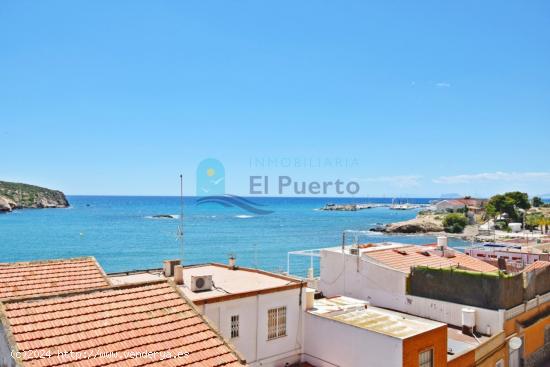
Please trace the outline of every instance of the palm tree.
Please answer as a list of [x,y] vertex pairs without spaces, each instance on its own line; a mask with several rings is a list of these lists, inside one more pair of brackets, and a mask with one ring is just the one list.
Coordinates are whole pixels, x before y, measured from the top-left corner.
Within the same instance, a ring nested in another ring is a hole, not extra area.
[[546,234],[548,231],[548,226],[550,226],[550,217],[545,217],[543,216],[538,219],[537,224],[538,225],[540,226],[542,235],[543,234]]

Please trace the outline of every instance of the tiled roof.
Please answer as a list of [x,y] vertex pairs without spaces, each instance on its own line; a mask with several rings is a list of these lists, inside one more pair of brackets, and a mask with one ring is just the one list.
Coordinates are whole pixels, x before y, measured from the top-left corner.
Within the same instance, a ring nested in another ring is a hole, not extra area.
[[483,204],[483,200],[477,199],[447,199],[449,200],[444,200],[436,204],[443,203],[444,203],[455,206],[463,206],[465,205],[471,207],[476,207],[482,204]]
[[455,257],[451,259],[458,265],[462,268],[466,268],[470,270],[482,272],[491,272],[498,271],[497,267],[486,262],[473,257],[463,253],[459,251],[455,251]]
[[538,260],[540,261],[536,261],[530,264],[523,269],[523,272],[530,272],[535,270],[544,268],[548,266],[550,266],[550,262],[546,261]]
[[0,299],[6,299],[69,292],[111,286],[103,272],[93,257],[86,257],[86,258],[10,263],[0,263]]
[[368,252],[363,255],[386,266],[402,272],[409,273],[411,268],[415,266],[446,267],[461,265],[460,267],[475,271],[488,272],[499,270],[497,268],[482,261],[464,254],[458,251],[448,250],[453,252],[453,257],[445,257],[438,254],[431,248],[427,246],[407,246],[391,249],[386,249]]
[[147,283],[39,298],[34,298],[5,301],[2,315],[12,348],[16,347],[18,351],[41,351],[42,355],[52,354],[46,358],[41,358],[33,353],[23,355],[22,366],[54,366],[63,365],[92,367],[105,365],[114,366],[242,366],[240,360],[233,351],[177,290],[172,284],[166,281]]

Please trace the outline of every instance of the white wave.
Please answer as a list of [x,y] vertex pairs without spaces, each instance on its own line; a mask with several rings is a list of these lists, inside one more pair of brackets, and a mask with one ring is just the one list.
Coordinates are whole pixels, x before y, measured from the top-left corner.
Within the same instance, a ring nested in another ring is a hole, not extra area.
[[368,234],[370,236],[380,236],[385,235],[385,233],[376,231],[369,231]]
[[255,216],[249,215],[236,215],[235,218],[245,219],[249,218],[253,218]]

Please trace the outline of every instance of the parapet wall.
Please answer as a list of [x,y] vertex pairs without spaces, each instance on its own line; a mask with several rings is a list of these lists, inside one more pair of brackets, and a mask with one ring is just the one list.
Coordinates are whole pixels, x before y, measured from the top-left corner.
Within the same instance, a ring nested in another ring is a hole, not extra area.
[[536,269],[525,274],[525,282],[524,299],[529,300],[534,298],[538,295],[542,295],[550,292],[550,267],[545,267],[540,269]]
[[412,271],[408,280],[408,293],[412,295],[483,308],[496,310],[501,309],[509,309],[524,302],[524,283],[522,274],[508,275],[501,273],[487,273],[475,272],[453,268],[441,268],[415,267]]

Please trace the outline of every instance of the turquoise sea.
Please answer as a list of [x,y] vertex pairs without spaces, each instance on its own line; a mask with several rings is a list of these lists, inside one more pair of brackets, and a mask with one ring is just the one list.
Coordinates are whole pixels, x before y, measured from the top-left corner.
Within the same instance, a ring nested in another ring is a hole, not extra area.
[[[71,207],[66,209],[28,209],[0,215],[0,262],[6,262],[94,255],[107,272],[160,267],[163,259],[180,258],[182,252],[176,237],[178,219],[152,219],[155,214],[179,214],[179,197],[69,196]],[[396,211],[385,208],[376,208],[353,212],[330,212],[316,210],[328,203],[360,203],[369,202],[388,203],[392,199],[294,198],[253,198],[249,199],[274,212],[268,215],[251,214],[238,208],[227,208],[215,203],[197,205],[196,198],[186,197],[184,201],[184,263],[226,262],[229,255],[235,254],[238,264],[274,271],[286,271],[288,251],[337,246],[341,244],[343,230],[367,230],[377,225],[413,218],[418,210]],[[390,240],[418,244],[434,242],[435,238],[426,236],[390,236],[374,233],[359,237],[360,242],[368,242]],[[305,258],[293,257],[291,270],[303,276],[309,260]],[[465,241],[451,240],[451,246],[461,247],[466,245]],[[408,199],[412,203],[428,203],[430,199]]]

